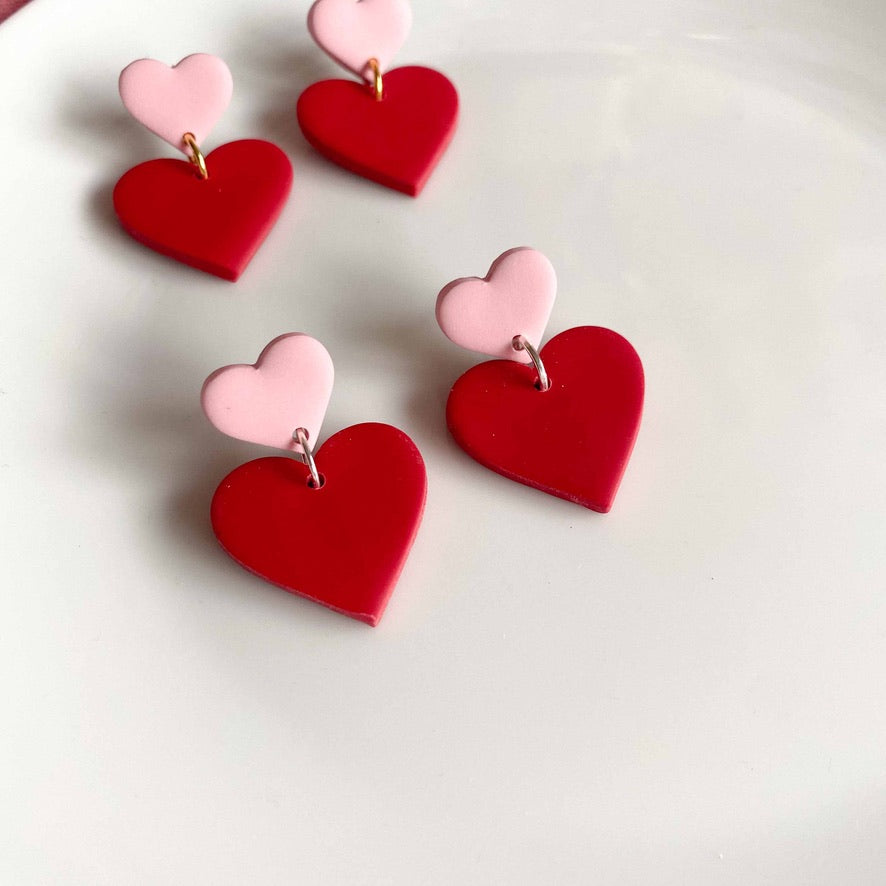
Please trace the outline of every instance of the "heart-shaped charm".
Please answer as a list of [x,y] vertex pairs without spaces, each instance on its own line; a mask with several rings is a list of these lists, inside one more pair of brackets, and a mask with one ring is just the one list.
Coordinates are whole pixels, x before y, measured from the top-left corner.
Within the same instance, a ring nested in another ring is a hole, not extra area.
[[124,105],[135,118],[153,132],[184,153],[191,154],[183,139],[184,133],[191,133],[198,144],[202,143],[230,102],[233,88],[231,73],[224,61],[209,54],[198,53],[186,57],[173,67],[153,59],[143,59],[133,62],[122,71],[119,80],[119,92]]
[[413,20],[409,0],[316,0],[308,13],[308,28],[313,38],[321,48],[337,62],[360,77],[367,77],[368,61],[374,57],[382,71],[386,70],[408,35]]
[[603,513],[610,511],[639,429],[644,393],[644,374],[638,354],[627,340],[607,328],[589,326],[570,329],[554,337],[540,352],[552,385],[546,392],[536,388],[535,368],[508,360],[487,361],[471,368],[455,382],[447,403],[447,424],[456,442],[476,461],[508,478]]
[[445,335],[459,346],[495,357],[525,362],[525,355],[512,347],[515,335],[523,335],[532,343],[541,342],[555,300],[557,284],[555,270],[547,257],[535,249],[521,247],[507,251],[496,259],[485,278],[470,277],[452,281],[438,295],[436,310],[437,321]]
[[310,85],[300,96],[297,107],[298,122],[308,142],[331,161],[357,174],[390,188],[415,196],[419,194],[453,136],[458,113],[458,95],[452,83],[439,72],[424,67],[410,66],[392,70],[385,74],[383,99],[377,101],[367,84],[344,80],[326,80]]
[[365,423],[344,429],[331,437],[315,454],[323,483],[318,489],[311,486],[308,468],[292,458],[270,457],[251,461],[235,469],[219,485],[211,505],[211,524],[222,547],[237,563],[270,583],[374,626],[378,623],[411,548],[421,520],[426,494],[426,472],[420,453],[408,436],[387,424]]
[[220,368],[206,379],[201,394],[201,405],[211,423],[220,431],[234,438],[286,450],[302,452],[302,448],[292,438],[295,429],[301,427],[307,430],[309,441],[316,441],[331,395],[334,373],[332,360],[326,348],[316,339],[301,333],[290,333],[278,337],[266,346],[254,365],[238,364]]
[[171,158],[157,159],[140,164],[126,172],[116,184],[113,195],[114,208],[125,230],[137,240],[152,249],[186,264],[231,281],[237,280],[279,216],[291,187],[292,167],[286,155],[273,144],[259,140],[240,140],[220,146],[205,157],[210,178],[202,180],[190,162]]

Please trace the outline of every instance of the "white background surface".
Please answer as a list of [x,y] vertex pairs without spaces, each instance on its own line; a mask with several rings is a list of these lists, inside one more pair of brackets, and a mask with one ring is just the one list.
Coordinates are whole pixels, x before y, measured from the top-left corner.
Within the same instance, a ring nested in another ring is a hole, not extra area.
[[[416,2],[414,32],[398,59],[441,68],[461,90],[462,118],[455,141],[417,202],[345,174],[310,152],[296,127],[293,104],[304,85],[338,70],[308,41],[305,2],[38,0],[0,27],[0,298],[0,403],[2,772],[0,882],[12,884],[346,883],[439,884],[881,884],[886,882],[886,755],[884,561],[886,334],[886,65],[881,58],[886,21],[882,0],[763,2],[448,0]],[[221,364],[253,360],[272,336],[299,329],[320,338],[333,354],[338,376],[324,433],[367,419],[393,422],[413,435],[428,462],[430,490],[424,527],[381,626],[374,630],[262,584],[217,548],[207,521],[211,491],[231,468],[266,451],[221,437],[202,417],[197,397],[204,376]],[[648,385],[644,426],[613,512],[604,517],[509,482],[473,464],[445,435],[442,410],[450,383],[478,358],[446,342],[433,323],[435,292],[454,276],[483,273],[501,250],[523,243],[547,252],[561,279],[549,334],[580,324],[608,325],[630,338],[644,360]],[[171,62],[195,50],[221,54],[234,71],[235,99],[208,146],[251,135],[275,140],[294,160],[295,190],[281,220],[239,284],[228,284],[156,256],[121,233],[109,204],[112,184],[129,165],[173,152],[127,117],[115,93],[118,70],[145,54]]]

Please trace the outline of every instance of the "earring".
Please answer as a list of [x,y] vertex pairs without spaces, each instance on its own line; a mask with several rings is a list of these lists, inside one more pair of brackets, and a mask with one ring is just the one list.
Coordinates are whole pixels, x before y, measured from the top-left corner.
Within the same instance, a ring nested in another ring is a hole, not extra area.
[[463,347],[500,358],[474,366],[454,383],[446,407],[447,426],[457,443],[477,462],[515,481],[604,513],[610,510],[638,433],[644,394],[644,376],[641,362],[630,342],[611,330],[590,325],[563,331],[538,350],[556,295],[556,274],[549,260],[535,249],[519,248],[507,251],[494,261],[486,278],[464,278],[453,281],[438,294],[436,318],[446,337]]
[[417,447],[405,433],[387,424],[362,423],[341,430],[315,448],[332,389],[333,363],[323,344],[305,334],[293,333],[280,336],[267,345],[254,365],[228,365],[211,374],[202,388],[201,403],[209,422],[230,437],[284,450],[297,457],[262,457],[235,468],[218,486],[211,504],[211,525],[222,547],[237,563],[270,583],[374,626],[378,623],[408,555],[421,520],[426,496],[426,468]]
[[114,188],[112,203],[123,227],[132,237],[157,252],[198,269],[236,282],[280,214],[291,187],[293,168],[281,149],[266,141],[251,139],[228,142],[204,156],[201,145],[230,102],[233,86],[230,70],[220,58],[206,54],[193,54],[171,67],[152,59],[135,60],[121,72],[118,89],[125,108],[143,125],[186,155],[189,162],[167,158],[142,163],[125,172]]
[[305,89],[297,103],[297,118],[305,138],[320,153],[341,167],[385,186],[417,197],[455,132],[459,98],[453,84],[442,74],[426,67],[410,66],[388,70],[388,65],[405,40],[411,25],[412,15],[408,0],[316,0],[308,14],[308,28],[314,40],[328,55],[359,78],[359,82],[337,79],[320,81]]

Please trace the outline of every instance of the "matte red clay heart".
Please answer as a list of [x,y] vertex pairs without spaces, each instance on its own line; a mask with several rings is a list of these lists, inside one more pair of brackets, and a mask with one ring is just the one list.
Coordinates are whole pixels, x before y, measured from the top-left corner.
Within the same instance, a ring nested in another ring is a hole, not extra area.
[[280,213],[291,188],[292,168],[287,156],[276,145],[260,140],[240,140],[220,146],[205,157],[209,178],[201,180],[194,165],[187,161],[167,158],[145,162],[127,171],[116,184],[113,195],[114,207],[123,227],[132,237],[152,249],[186,264],[231,281],[237,280],[269,232]]
[[308,142],[331,161],[363,177],[412,196],[419,194],[454,134],[458,111],[458,95],[452,83],[439,72],[424,67],[408,66],[385,72],[383,79],[383,99],[376,101],[371,87],[365,83],[338,79],[321,81],[310,86],[301,94],[297,106],[298,122]]
[[275,585],[374,626],[379,621],[410,550],[421,520],[426,494],[426,474],[422,457],[410,437],[390,425],[364,422],[337,432],[314,453],[323,484],[319,489],[311,488],[309,468],[292,458],[268,457],[248,462],[231,472],[219,485],[211,504],[211,520],[216,536],[227,553],[243,567]]
[[454,439],[474,460],[509,478],[600,512],[609,512],[634,444],[639,427],[644,393],[644,376],[640,359],[630,343],[615,332],[601,327],[577,327],[556,335],[540,352],[552,386],[545,393],[536,388],[535,368],[508,360],[487,361],[470,369],[455,382],[447,402],[447,422]]

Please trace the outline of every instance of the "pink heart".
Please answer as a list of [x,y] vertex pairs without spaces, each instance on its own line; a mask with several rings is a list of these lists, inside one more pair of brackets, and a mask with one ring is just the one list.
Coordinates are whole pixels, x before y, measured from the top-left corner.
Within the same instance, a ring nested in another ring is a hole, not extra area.
[[471,277],[451,281],[438,295],[436,309],[437,321],[446,336],[460,346],[496,357],[527,363],[526,352],[514,350],[512,342],[516,335],[522,335],[538,349],[556,297],[556,275],[550,260],[539,251],[526,247],[519,247],[507,251],[495,260],[485,278]]
[[191,153],[183,141],[183,134],[191,132],[200,147],[230,102],[233,86],[231,73],[224,61],[213,55],[198,53],[186,57],[173,67],[152,59],[143,59],[133,62],[122,71],[119,80],[119,92],[124,105],[135,118],[153,132],[186,154]]
[[212,373],[205,381],[201,395],[201,403],[206,416],[217,429],[234,438],[300,453],[302,449],[291,437],[298,427],[306,428],[313,449],[316,444],[331,393],[334,373],[331,357],[320,341],[301,333],[290,333],[277,337],[266,346],[254,365],[240,364],[223,367]]
[[308,28],[316,43],[339,64],[361,77],[368,77],[368,60],[375,57],[382,71],[386,70],[408,35],[413,15],[408,0],[316,0],[308,13]]

